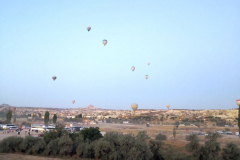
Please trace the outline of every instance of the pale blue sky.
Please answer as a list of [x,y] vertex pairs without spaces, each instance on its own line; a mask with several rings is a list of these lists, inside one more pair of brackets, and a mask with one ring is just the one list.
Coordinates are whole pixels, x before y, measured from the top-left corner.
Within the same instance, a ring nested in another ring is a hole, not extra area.
[[[166,105],[170,104],[172,109],[225,109],[236,108],[236,99],[240,98],[240,1],[236,0],[164,0],[136,1],[98,0],[86,1],[74,0],[68,1],[54,0],[48,1],[0,0],[0,104],[5,103],[16,106],[47,107],[65,107],[69,108],[84,107],[90,104],[100,108],[113,109],[130,109],[131,103],[138,103],[140,109],[166,109]],[[108,43],[105,47],[102,43],[102,39],[107,39]],[[86,26],[92,26],[91,32],[87,31]],[[52,80],[53,75],[57,75],[57,81]],[[134,72],[130,71],[132,66],[136,68]],[[145,79],[146,73],[150,77]],[[76,101],[73,106],[72,100]]]

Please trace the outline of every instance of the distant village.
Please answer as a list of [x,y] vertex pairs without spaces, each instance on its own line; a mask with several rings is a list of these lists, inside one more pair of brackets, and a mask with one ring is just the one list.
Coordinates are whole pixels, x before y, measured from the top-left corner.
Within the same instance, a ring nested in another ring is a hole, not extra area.
[[138,120],[142,122],[158,123],[162,123],[166,122],[170,120],[172,121],[187,122],[203,122],[201,123],[224,121],[224,125],[228,124],[233,126],[237,124],[238,113],[238,109],[220,110],[185,110],[167,109],[163,110],[145,109],[139,109],[135,111],[135,115],[131,110],[116,110],[96,108],[92,105],[86,107],[80,108],[65,109],[57,108],[45,108],[23,107],[17,107],[11,106],[7,104],[2,104],[0,107],[0,114],[3,120],[8,110],[14,110],[14,114],[18,117],[24,117],[29,120],[38,119],[43,119],[46,111],[49,111],[50,115],[50,119],[53,118],[53,115],[56,114],[59,120],[68,119],[75,119],[79,114],[86,121],[93,123],[98,123],[105,122],[110,119],[114,122],[114,119],[121,120],[126,120],[124,121],[131,120],[137,122]]

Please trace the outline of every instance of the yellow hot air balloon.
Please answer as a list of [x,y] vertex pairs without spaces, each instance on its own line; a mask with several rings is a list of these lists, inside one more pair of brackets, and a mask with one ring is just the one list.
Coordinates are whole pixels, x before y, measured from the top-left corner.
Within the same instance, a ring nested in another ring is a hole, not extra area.
[[131,105],[132,111],[133,109],[133,114],[135,114],[136,109],[137,111],[138,105],[139,104],[134,103]]
[[170,105],[166,105],[166,106],[169,110],[170,106]]
[[72,100],[73,105],[75,102],[75,100]]

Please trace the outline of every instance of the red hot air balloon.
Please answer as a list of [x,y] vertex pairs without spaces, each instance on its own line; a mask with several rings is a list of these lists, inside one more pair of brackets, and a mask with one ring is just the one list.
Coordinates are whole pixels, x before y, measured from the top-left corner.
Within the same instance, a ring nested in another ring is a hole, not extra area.
[[107,43],[107,40],[105,38],[102,42],[104,45],[104,47]]
[[88,32],[92,29],[91,28],[89,25],[87,28]]
[[135,69],[134,65],[133,67],[132,65],[131,70],[134,71]]
[[236,102],[239,107],[240,107],[240,100],[239,98]]

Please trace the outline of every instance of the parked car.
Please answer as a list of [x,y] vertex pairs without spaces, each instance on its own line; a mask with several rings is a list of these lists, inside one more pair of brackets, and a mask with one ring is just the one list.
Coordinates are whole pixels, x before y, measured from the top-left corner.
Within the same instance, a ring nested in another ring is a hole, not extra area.
[[43,137],[43,134],[39,134],[38,137]]
[[226,135],[232,135],[232,132],[231,131],[227,131],[223,133]]
[[239,132],[235,132],[235,135],[238,136],[239,136]]
[[202,133],[197,133],[197,135],[202,135]]
[[217,131],[217,133],[222,134],[225,132],[219,131]]

